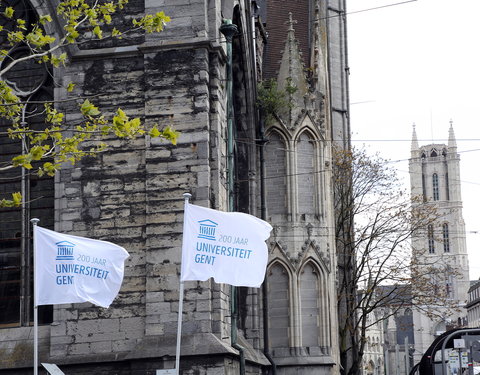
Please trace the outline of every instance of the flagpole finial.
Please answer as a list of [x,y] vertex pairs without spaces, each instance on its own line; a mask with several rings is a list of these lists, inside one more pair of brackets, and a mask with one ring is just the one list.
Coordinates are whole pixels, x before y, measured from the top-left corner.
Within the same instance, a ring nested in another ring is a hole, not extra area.
[[189,200],[192,196],[193,195],[189,193],[185,193],[183,194],[184,200],[188,202]]
[[33,218],[29,221],[35,226],[36,226],[40,220],[41,219],[35,218]]

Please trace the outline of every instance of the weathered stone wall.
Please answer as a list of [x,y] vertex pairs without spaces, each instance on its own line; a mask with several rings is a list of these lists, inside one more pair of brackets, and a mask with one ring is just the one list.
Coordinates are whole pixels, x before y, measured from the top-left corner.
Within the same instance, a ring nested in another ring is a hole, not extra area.
[[[131,117],[139,117],[148,123],[171,126],[182,133],[176,146],[149,137],[132,141],[110,140],[108,151],[84,160],[74,167],[66,166],[56,177],[55,231],[110,241],[126,248],[130,255],[126,262],[125,276],[121,291],[108,310],[88,304],[70,304],[55,306],[53,325],[40,327],[40,362],[57,362],[67,374],[108,373],[114,370],[119,374],[154,373],[155,368],[172,368],[176,340],[183,211],[183,193],[190,192],[194,204],[226,210],[225,176],[226,101],[225,94],[225,51],[219,40],[220,14],[216,2],[199,0],[184,2],[175,1],[153,2],[133,2],[134,14],[163,10],[173,18],[163,34],[147,36],[145,43],[118,48],[108,45],[74,51],[68,66],[56,72],[56,78],[63,83],[75,82],[75,95],[87,97],[109,115],[120,107]],[[238,373],[237,353],[230,345],[229,287],[207,282],[186,282],[184,303],[182,353],[186,358],[181,367],[189,370],[183,373]],[[21,374],[32,363],[31,328],[14,328],[2,331],[1,354],[11,359],[0,372]],[[69,122],[79,121],[77,102],[63,104]],[[57,100],[65,98],[66,92],[59,87],[55,92]],[[261,354],[252,352],[249,356],[265,365]],[[259,373],[259,365],[248,366],[248,373]]]
[[[129,116],[162,126],[169,125],[181,132],[177,147],[149,137],[132,141],[109,140],[110,150],[73,167],[67,166],[55,178],[55,231],[111,241],[125,247],[130,253],[120,294],[108,310],[87,304],[68,304],[55,307],[53,324],[40,327],[40,362],[56,362],[67,374],[155,374],[154,369],[173,368],[177,323],[183,204],[182,193],[191,192],[193,203],[222,210],[227,210],[226,177],[226,109],[225,42],[219,31],[222,6],[240,4],[234,16],[244,27],[234,46],[234,53],[245,54],[235,60],[234,85],[241,89],[235,98],[236,128],[243,144],[236,149],[241,163],[241,209],[260,216],[260,167],[257,156],[257,118],[254,112],[256,87],[251,80],[255,71],[249,37],[250,1],[172,0],[131,0],[127,16],[114,20],[121,23],[145,12],[165,11],[172,19],[162,34],[133,37],[120,43],[85,44],[81,49],[71,51],[70,65],[55,72],[55,78],[62,83],[76,82],[75,95],[87,97],[109,115],[121,106]],[[328,175],[308,180],[310,199],[302,207],[314,210],[315,215],[297,210],[298,200],[295,182],[296,163],[291,154],[301,127],[314,132],[316,154],[313,166],[322,173],[329,154],[323,140],[331,125],[320,100],[327,86],[325,78],[318,97],[302,97],[298,107],[308,105],[308,113],[292,131],[287,150],[273,150],[266,160],[290,158],[282,179],[274,181],[290,181],[283,190],[287,196],[276,201],[281,233],[272,240],[271,257],[284,260],[291,272],[290,285],[294,285],[286,303],[293,312],[288,329],[290,343],[277,358],[280,373],[329,374],[336,363],[336,328],[334,252],[332,230],[331,188]],[[208,282],[186,282],[185,289],[181,366],[183,374],[239,374],[239,353],[230,346],[230,287]],[[261,290],[248,289],[240,293],[244,306],[240,313],[239,343],[246,348],[246,374],[259,374],[269,364],[263,354]],[[1,374],[28,374],[32,363],[31,327],[2,329],[0,346]],[[320,334],[317,342],[308,346],[302,336],[300,313],[302,295],[297,282],[305,265],[319,271],[317,310],[322,321],[314,327]],[[77,102],[63,103],[69,122],[79,121]],[[304,24],[300,36],[303,49],[308,47]],[[65,89],[57,88],[54,95],[58,100],[66,97]],[[326,77],[326,66],[317,62],[312,66],[323,69],[319,76]],[[303,7],[300,19],[310,22]],[[343,90],[344,80],[334,87]],[[257,47],[263,47],[261,40],[257,38]]]
[[[179,270],[183,213],[183,192],[192,192],[194,201],[208,205],[212,196],[218,196],[223,184],[211,184],[212,175],[221,168],[222,150],[216,163],[211,163],[210,155],[223,146],[221,123],[211,129],[210,104],[224,100],[222,96],[210,99],[210,59],[215,53],[204,47],[195,49],[164,50],[122,58],[74,63],[68,69],[85,71],[85,81],[78,84],[87,93],[94,93],[99,84],[107,95],[104,105],[121,106],[130,116],[141,116],[147,121],[172,126],[182,133],[176,148],[152,138],[129,143],[116,141],[112,150],[84,164],[70,173],[66,171],[60,180],[65,184],[64,208],[59,209],[60,222],[69,221],[72,225],[71,232],[89,237],[109,239],[126,248],[132,255],[127,261],[123,287],[114,305],[107,310],[78,306],[65,311],[73,314],[70,322],[57,313],[56,319],[63,323],[52,329],[51,355],[58,358],[104,354],[108,357],[122,353],[132,358],[155,355],[149,352],[145,355],[145,340],[150,338],[158,344],[157,355],[174,355],[178,306]],[[226,306],[221,287],[212,287],[210,282],[186,284],[183,331],[186,336],[215,334],[225,338]],[[198,352],[200,341],[192,344],[185,354]],[[76,207],[81,196],[81,209]]]

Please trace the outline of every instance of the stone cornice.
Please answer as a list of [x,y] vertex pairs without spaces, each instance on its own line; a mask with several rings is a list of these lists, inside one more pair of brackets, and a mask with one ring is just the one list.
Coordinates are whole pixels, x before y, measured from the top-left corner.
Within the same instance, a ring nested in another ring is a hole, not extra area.
[[70,57],[72,61],[96,58],[100,58],[116,56],[136,56],[148,53],[154,53],[158,51],[177,49],[192,49],[203,48],[220,53],[223,59],[226,59],[226,55],[224,50],[218,42],[212,42],[211,40],[201,37],[203,38],[190,38],[182,40],[167,40],[151,42],[146,42],[138,45],[114,47],[84,50],[76,49],[71,52]]

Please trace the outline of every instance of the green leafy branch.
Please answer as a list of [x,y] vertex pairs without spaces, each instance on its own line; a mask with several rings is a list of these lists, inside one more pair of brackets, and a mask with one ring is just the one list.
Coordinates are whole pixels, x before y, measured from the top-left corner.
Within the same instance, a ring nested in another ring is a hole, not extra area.
[[297,91],[297,87],[292,84],[292,80],[288,77],[286,84],[285,89],[279,89],[276,79],[272,79],[260,82],[258,86],[257,100],[257,104],[264,114],[266,125],[271,124],[277,114],[286,108],[291,110],[293,107],[292,95]]
[[[23,43],[30,48],[31,54],[20,58],[12,59],[0,72],[0,78],[15,65],[23,61],[34,59],[39,62],[48,62],[57,67],[66,62],[67,56],[65,52],[61,53],[55,53],[66,46],[81,42],[80,40],[86,36],[80,32],[79,28],[85,26],[96,39],[115,38],[120,38],[129,33],[141,31],[148,33],[161,32],[170,19],[163,11],[155,14],[149,14],[137,19],[133,19],[131,27],[126,30],[121,31],[111,26],[113,15],[124,8],[128,4],[128,0],[103,1],[97,0],[92,3],[87,0],[68,0],[60,2],[55,12],[63,22],[64,36],[59,39],[52,35],[47,35],[44,30],[47,25],[53,22],[52,16],[48,15],[41,16],[36,24],[27,25],[25,20],[19,18],[15,20],[15,27],[11,30],[7,30],[0,26],[0,32],[6,33],[5,38],[8,44],[12,47],[19,43]],[[13,7],[7,7],[1,15],[7,19],[14,19],[15,13]],[[8,50],[2,49],[0,53],[0,61],[8,56]]]
[[[22,120],[26,105],[15,93],[5,80],[5,76],[15,65],[27,61],[34,61],[58,67],[67,63],[67,55],[63,50],[67,45],[79,44],[91,40],[103,40],[107,38],[121,38],[132,33],[160,33],[171,18],[160,12],[133,19],[131,25],[124,30],[119,30],[112,26],[112,17],[128,4],[128,0],[66,0],[59,3],[56,9],[56,14],[63,25],[63,33],[61,37],[48,34],[45,30],[53,29],[53,17],[49,15],[42,15],[35,24],[27,24],[23,18],[16,18],[14,7],[7,7],[0,16],[8,20],[5,24],[12,25],[9,29],[0,25],[0,38],[3,42],[2,47],[7,48],[21,44],[28,47],[30,53],[20,57],[10,56],[7,49],[0,49],[0,60],[9,59],[8,64],[3,64],[0,73],[0,117],[11,124],[6,132],[0,134],[19,141],[24,145],[22,154],[13,157],[11,161],[0,166],[0,172],[15,168],[23,168],[40,176],[46,175],[52,176],[67,162],[73,165],[86,156],[94,156],[106,150],[108,141],[113,137],[121,139],[130,139],[147,135],[153,138],[162,138],[175,145],[179,134],[169,126],[161,130],[157,124],[146,126],[139,117],[130,118],[120,107],[109,119],[88,99],[80,101],[78,108],[82,118],[81,123],[74,125],[65,123],[65,115],[50,102],[41,102],[44,106],[45,128],[41,130],[31,128]],[[13,207],[21,205],[22,197],[20,193],[13,193],[10,199],[0,199],[0,207]],[[75,84],[68,83],[65,88],[67,92],[73,92]]]
[[22,195],[19,193],[12,193],[12,199],[1,199],[0,202],[0,206],[1,208],[8,207],[17,207],[21,205],[22,201]]
[[[92,156],[106,149],[107,145],[102,140],[113,135],[119,138],[130,139],[147,134],[151,137],[160,137],[175,145],[179,134],[170,127],[160,130],[155,124],[151,129],[147,130],[139,118],[129,118],[121,108],[117,110],[111,121],[107,121],[105,117],[95,105],[87,99],[78,106],[84,121],[73,129],[69,129],[64,123],[64,114],[55,109],[49,103],[45,103],[45,108],[47,128],[41,131],[32,129],[25,123],[15,123],[8,131],[8,136],[12,139],[23,140],[29,146],[26,152],[13,158],[11,164],[0,168],[0,171],[20,167],[30,170],[34,169],[33,162],[40,162],[33,172],[40,176],[47,175],[52,176],[61,168],[62,163],[69,162],[73,165],[86,156]],[[97,146],[86,149],[81,146],[94,137],[100,142]]]

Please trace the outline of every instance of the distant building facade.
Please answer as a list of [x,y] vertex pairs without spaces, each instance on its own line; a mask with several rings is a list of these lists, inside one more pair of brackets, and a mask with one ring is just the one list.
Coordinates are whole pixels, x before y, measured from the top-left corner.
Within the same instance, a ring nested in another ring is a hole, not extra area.
[[468,328],[480,328],[480,281],[474,281],[470,287],[468,291],[468,301],[466,307],[468,316],[467,321],[468,319]]
[[407,375],[414,364],[413,354],[415,345],[414,337],[413,314],[412,306],[407,305],[396,310],[396,312],[383,322],[385,325],[384,348],[385,374],[390,374]]
[[[111,241],[129,250],[122,289],[109,310],[83,303],[41,307],[40,314],[40,361],[56,363],[68,374],[109,372],[123,374],[155,374],[156,369],[173,368],[177,323],[184,192],[192,193],[192,203],[221,210],[232,209],[265,218],[275,227],[269,242],[270,259],[264,288],[238,288],[234,295],[230,287],[212,282],[186,282],[185,291],[180,374],[258,374],[274,370],[278,374],[336,374],[339,370],[337,330],[336,265],[330,160],[332,139],[349,144],[344,0],[290,2],[231,0],[213,2],[204,0],[151,2],[131,1],[117,21],[165,10],[172,20],[161,34],[121,39],[116,45],[108,41],[86,43],[69,50],[69,65],[45,73],[26,68],[17,75],[42,86],[25,96],[33,101],[67,99],[66,84],[73,81],[77,97],[90,97],[102,110],[112,113],[120,106],[130,116],[172,127],[181,132],[177,147],[148,137],[129,142],[111,139],[109,151],[65,168],[52,179],[14,173],[1,176],[2,194],[22,190],[28,202],[23,209],[0,210],[0,374],[32,374],[32,255],[30,218],[39,217],[41,226],[64,233]],[[265,78],[275,79],[282,91],[287,82],[297,89],[288,98],[290,106],[272,115],[276,121],[263,125],[256,104],[257,83]],[[224,18],[230,19],[239,29],[232,41],[233,96],[228,98],[226,66],[229,57],[221,27]],[[227,104],[234,106],[234,192],[228,190]],[[53,2],[33,1],[12,2],[16,13],[34,18],[53,12]],[[20,146],[1,137],[0,161],[21,153]],[[78,121],[75,102],[62,102],[67,122]],[[27,121],[42,123],[41,110]],[[206,224],[203,235],[214,235]],[[233,194],[233,207],[229,207],[229,194]]]
[[380,299],[385,299],[368,315],[365,335],[367,344],[365,348],[362,369],[363,374],[369,373],[406,375],[414,365],[413,360],[414,336],[413,318],[411,289],[410,285],[395,285],[391,285],[377,286],[376,296]]
[[369,314],[367,318],[366,341],[362,366],[362,374],[367,375],[381,375],[385,374],[384,352],[385,332],[385,321],[381,318],[384,313],[383,309],[378,309]]

